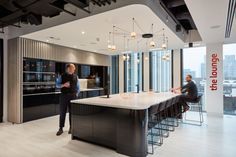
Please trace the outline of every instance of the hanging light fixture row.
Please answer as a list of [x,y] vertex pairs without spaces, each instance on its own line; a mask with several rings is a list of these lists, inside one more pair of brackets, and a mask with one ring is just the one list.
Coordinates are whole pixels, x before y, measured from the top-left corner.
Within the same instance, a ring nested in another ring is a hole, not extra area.
[[[145,33],[144,32],[142,28],[139,25],[135,19],[136,18],[132,18],[132,30],[131,32],[121,28],[113,25],[112,32],[109,32],[108,49],[112,51],[116,51],[117,49],[117,47],[115,43],[115,35],[119,36],[122,35],[124,36],[124,42],[125,43],[126,38],[127,40],[127,49],[128,47],[129,42],[130,38],[131,40],[135,39],[139,39],[139,42],[136,43],[138,44],[141,40],[146,39],[151,39],[151,41],[149,43],[150,48],[154,48],[158,46],[157,45],[154,40],[154,36],[158,36],[159,37],[159,34],[154,33],[154,24],[151,24],[151,32]],[[168,49],[168,37],[165,36],[165,30],[164,28],[159,31],[157,31],[157,33],[162,32],[162,34],[160,37],[162,37],[162,43],[161,48],[164,50]],[[143,32],[140,36],[136,31],[136,27],[139,28],[140,31]],[[115,32],[115,29],[121,31],[121,33]],[[126,47],[124,43],[124,46],[124,52],[126,48]],[[112,37],[112,42],[111,40]]]

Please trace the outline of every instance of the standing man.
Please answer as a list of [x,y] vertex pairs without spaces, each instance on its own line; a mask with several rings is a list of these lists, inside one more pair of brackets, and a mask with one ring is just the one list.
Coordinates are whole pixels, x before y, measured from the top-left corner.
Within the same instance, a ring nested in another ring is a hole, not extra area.
[[184,109],[183,112],[185,112],[189,110],[189,106],[188,106],[187,102],[191,102],[197,99],[198,95],[198,90],[196,85],[192,80],[192,76],[188,74],[185,79],[187,83],[187,84],[182,87],[174,88],[172,90],[173,92],[178,93],[182,93],[181,98],[180,96],[180,100],[182,104]]
[[76,69],[74,64],[68,64],[66,67],[66,73],[57,79],[57,87],[60,88],[61,88],[60,103],[60,112],[59,125],[59,129],[56,135],[59,136],[63,133],[63,127],[64,127],[67,110],[68,108],[69,116],[69,123],[70,125],[69,132],[67,133],[71,134],[71,105],[70,101],[75,99],[77,98],[77,94],[80,92],[80,88],[79,84],[78,77],[75,73],[75,71]]

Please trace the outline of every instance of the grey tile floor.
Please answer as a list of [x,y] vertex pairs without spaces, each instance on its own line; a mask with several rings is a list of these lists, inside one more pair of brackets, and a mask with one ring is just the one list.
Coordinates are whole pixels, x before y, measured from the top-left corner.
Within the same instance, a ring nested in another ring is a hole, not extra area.
[[[55,136],[58,124],[58,116],[56,116],[17,125],[13,125],[9,123],[4,123],[0,124],[0,157],[122,157],[122,155],[118,154],[113,150],[88,143],[79,141],[72,141],[67,131],[60,137]],[[173,132],[170,133],[170,137],[164,140],[164,144],[160,147],[156,147],[155,154],[152,156],[169,157],[236,157],[236,117],[232,116],[224,116],[224,118],[209,117],[205,117],[206,122],[204,123],[202,127],[190,125],[182,124]],[[192,118],[195,118],[195,115],[191,114]],[[68,126],[66,126],[64,130],[68,130]]]

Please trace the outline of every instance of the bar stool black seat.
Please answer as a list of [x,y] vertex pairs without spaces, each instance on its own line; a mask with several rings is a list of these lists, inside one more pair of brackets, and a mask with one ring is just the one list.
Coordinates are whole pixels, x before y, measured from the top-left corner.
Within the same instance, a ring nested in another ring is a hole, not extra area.
[[[202,93],[198,93],[198,95],[196,99],[192,101],[187,102],[188,106],[189,104],[190,110],[188,111],[193,111],[199,112],[199,120],[188,119],[187,116],[187,112],[185,112],[184,116],[184,120],[185,120],[184,124],[197,125],[201,126],[204,121],[202,106],[201,100],[203,95]],[[197,108],[197,111],[196,110]],[[196,123],[193,123],[194,122]]]

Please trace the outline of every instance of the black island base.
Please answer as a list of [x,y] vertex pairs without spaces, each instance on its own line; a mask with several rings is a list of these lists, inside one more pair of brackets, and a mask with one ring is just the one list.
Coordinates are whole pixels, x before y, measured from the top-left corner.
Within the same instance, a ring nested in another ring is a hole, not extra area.
[[124,109],[108,107],[88,105],[75,103],[72,103],[72,139],[76,139],[81,140],[100,145],[114,149],[119,153],[129,156],[136,157],[143,157],[147,156],[147,146],[148,114],[148,110],[136,110]]

